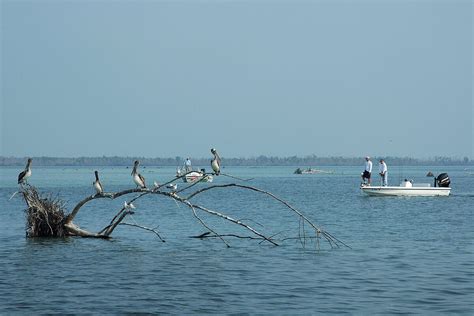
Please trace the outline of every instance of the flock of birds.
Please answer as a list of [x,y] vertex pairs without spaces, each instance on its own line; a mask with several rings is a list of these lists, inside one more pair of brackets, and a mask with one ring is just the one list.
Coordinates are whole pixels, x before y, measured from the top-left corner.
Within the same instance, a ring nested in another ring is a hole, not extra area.
[[[138,171],[139,161],[136,159],[131,175],[134,183],[140,188],[146,188],[146,184],[145,179]],[[22,184],[27,183],[27,179],[32,175],[31,167],[32,159],[29,157],[25,168],[18,176],[18,184]],[[211,151],[214,157],[211,161],[211,166],[213,171],[215,175],[219,175],[220,173],[221,159],[216,149],[212,148]],[[93,186],[98,194],[102,194],[104,191],[103,186],[100,181],[98,171],[95,171],[95,181],[93,182]],[[176,184],[171,183],[167,187],[175,191],[177,188]],[[154,187],[159,187],[158,183],[154,182]]]

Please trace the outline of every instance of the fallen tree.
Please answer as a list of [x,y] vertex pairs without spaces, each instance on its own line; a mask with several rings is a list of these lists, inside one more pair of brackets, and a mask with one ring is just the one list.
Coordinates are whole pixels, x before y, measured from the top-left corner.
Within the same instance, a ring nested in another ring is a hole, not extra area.
[[[166,241],[156,229],[137,224],[125,223],[124,219],[135,212],[134,202],[145,196],[157,195],[164,196],[189,208],[193,217],[208,231],[192,238],[219,238],[229,248],[228,237],[255,239],[277,246],[282,242],[289,239],[299,239],[304,248],[308,239],[314,241],[318,250],[320,246],[320,239],[324,239],[334,249],[342,246],[350,247],[328,232],[315,225],[308,217],[284,200],[269,192],[249,185],[234,183],[209,185],[203,188],[195,189],[196,182],[187,185],[179,190],[169,185],[189,174],[185,173],[161,185],[155,184],[154,188],[139,187],[116,192],[105,192],[101,190],[95,194],[88,196],[77,203],[69,214],[66,210],[65,203],[58,198],[50,195],[42,196],[34,186],[27,184],[21,184],[20,191],[27,206],[26,211],[26,231],[27,237],[60,237],[73,236],[108,239],[116,228],[121,224],[146,230],[154,233],[162,242]],[[283,205],[288,210],[294,214],[299,223],[299,231],[296,237],[278,240],[273,236],[269,236],[249,224],[250,220],[237,219],[226,213],[220,212],[193,202],[194,198],[211,190],[228,189],[237,188],[257,193],[274,200]],[[88,231],[75,224],[74,220],[82,207],[93,200],[102,199],[114,200],[123,196],[131,196],[117,212],[107,225],[97,232]],[[246,235],[230,234],[219,234],[216,229],[205,222],[199,212],[220,218],[230,223],[244,228],[250,234]],[[216,174],[203,174],[207,176]]]

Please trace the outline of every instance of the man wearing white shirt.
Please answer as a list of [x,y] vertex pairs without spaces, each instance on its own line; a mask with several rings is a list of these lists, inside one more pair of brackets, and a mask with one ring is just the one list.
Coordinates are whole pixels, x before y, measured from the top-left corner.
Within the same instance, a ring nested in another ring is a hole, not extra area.
[[379,173],[381,177],[381,181],[383,186],[387,186],[388,185],[387,176],[387,166],[384,160],[385,159],[380,159],[379,169]]
[[[372,164],[370,157],[367,156],[365,159],[366,159],[365,168],[364,172],[362,174],[362,178],[363,184],[366,184],[370,185],[371,183]],[[367,179],[367,183],[366,182]]]
[[192,171],[192,167],[190,158],[186,158],[185,163],[185,171],[188,172]]

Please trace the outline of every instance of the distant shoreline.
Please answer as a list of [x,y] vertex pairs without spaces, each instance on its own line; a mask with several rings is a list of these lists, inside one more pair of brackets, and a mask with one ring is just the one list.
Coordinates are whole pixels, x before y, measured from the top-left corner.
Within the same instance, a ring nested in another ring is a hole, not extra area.
[[[283,157],[262,156],[247,158],[230,158],[222,157],[223,164],[227,166],[298,166],[302,167],[333,166],[352,166],[363,165],[364,161],[364,157],[320,157],[314,156],[297,157],[299,156]],[[132,165],[134,160],[140,160],[142,166],[182,166],[186,157],[162,158],[130,157],[107,156],[99,157],[77,157],[73,158],[55,157],[33,157],[33,164],[37,166],[128,166]],[[406,157],[383,157],[390,166],[417,166],[421,165],[460,166],[474,166],[474,161],[467,158],[438,157],[427,159],[422,159]],[[26,161],[27,157],[8,157],[0,156],[0,166],[23,166]],[[205,158],[191,158],[193,165],[198,166],[204,166],[209,164],[211,157]],[[378,162],[378,157],[372,157],[373,162]]]

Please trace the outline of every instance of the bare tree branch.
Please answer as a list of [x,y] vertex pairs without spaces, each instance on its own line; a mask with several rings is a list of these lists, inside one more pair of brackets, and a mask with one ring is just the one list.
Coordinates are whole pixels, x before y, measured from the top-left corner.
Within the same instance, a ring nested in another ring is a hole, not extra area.
[[134,189],[128,189],[120,192],[114,193],[109,193],[95,194],[85,198],[76,205],[66,219],[66,223],[70,223],[75,217],[79,211],[82,206],[91,201],[96,199],[103,198],[115,199],[116,198],[125,195],[138,192],[150,192],[150,190],[141,188],[138,188]]
[[198,216],[194,207],[190,204],[188,204],[192,210],[193,214],[204,227],[208,229],[217,236],[225,243],[227,247],[230,247],[230,245],[224,240],[222,236],[218,234],[211,228]]
[[248,225],[244,223],[229,216],[220,213],[201,206],[192,204],[186,200],[186,204],[193,207],[204,211],[208,213],[225,219],[236,224],[244,227],[260,237],[276,246],[278,246],[278,244],[273,241],[257,231]]
[[189,200],[197,195],[202,193],[213,189],[220,188],[236,187],[250,190],[258,192],[269,196],[283,204],[298,215],[302,219],[307,223],[314,229],[316,234],[321,233],[329,243],[332,248],[334,244],[337,248],[341,244],[349,248],[349,246],[328,233],[322,230],[315,225],[301,212],[292,206],[287,202],[271,193],[261,189],[255,187],[233,183],[228,184],[218,185],[213,185],[196,191],[189,195],[186,199]]
[[127,223],[121,223],[118,225],[122,225],[135,227],[152,232],[157,235],[157,236],[162,242],[166,242],[165,241],[160,235],[156,229],[151,228],[143,226],[137,224]]
[[[231,237],[262,240],[276,246],[279,246],[274,238],[278,233],[268,237],[263,233],[246,223],[245,219],[238,219],[219,211],[190,202],[192,198],[207,191],[222,188],[238,188],[253,191],[268,196],[284,205],[298,216],[299,224],[298,238],[304,248],[306,244],[306,239],[315,239],[319,250],[319,241],[322,235],[332,248],[342,245],[350,248],[349,246],[329,233],[321,229],[314,224],[301,212],[287,202],[270,192],[251,186],[233,183],[209,186],[196,190],[185,197],[178,195],[181,191],[188,190],[200,182],[193,183],[178,191],[172,192],[162,190],[166,185],[186,176],[188,172],[152,189],[146,188],[135,188],[113,193],[100,193],[89,196],[77,203],[70,214],[66,216],[63,211],[64,205],[58,198],[42,198],[33,186],[25,185],[20,188],[28,208],[31,220],[28,225],[31,236],[39,235],[58,236],[64,235],[99,238],[108,238],[119,225],[135,227],[155,233],[161,241],[165,241],[156,230],[137,223],[127,223],[123,222],[127,216],[133,214],[132,203],[146,195],[162,195],[175,201],[178,205],[183,204],[190,208],[194,218],[210,232],[194,237],[198,238],[220,238],[228,248],[229,244],[223,237]],[[83,229],[72,222],[82,207],[91,201],[104,198],[113,200],[119,197],[131,194],[137,194],[126,202],[124,206],[115,215],[107,226],[97,233],[93,233]],[[219,234],[200,217],[197,210],[219,218],[244,228],[256,236],[240,236],[236,234]],[[306,224],[313,228],[316,235],[308,236],[306,232]],[[256,223],[262,227],[261,223]]]

